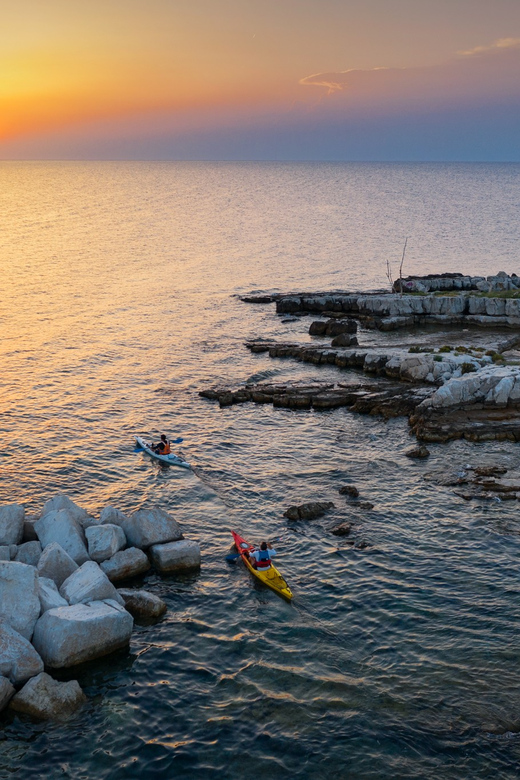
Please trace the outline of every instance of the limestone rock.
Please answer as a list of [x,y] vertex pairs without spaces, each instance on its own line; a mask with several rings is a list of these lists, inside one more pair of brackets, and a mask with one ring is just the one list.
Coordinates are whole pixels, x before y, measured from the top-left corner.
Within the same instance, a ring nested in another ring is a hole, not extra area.
[[40,541],[29,541],[18,546],[14,560],[23,563],[33,566],[37,566],[37,565],[42,553],[42,547]]
[[36,624],[33,641],[35,647],[48,667],[55,668],[70,667],[80,663],[98,658],[125,646],[129,643],[133,625],[133,618],[123,607],[113,600],[105,600],[73,605],[49,610],[42,615]]
[[92,560],[99,563],[112,557],[117,552],[126,546],[126,537],[122,528],[118,525],[108,523],[90,527],[85,530],[89,554]]
[[17,693],[11,701],[10,707],[14,710],[37,718],[62,720],[67,718],[81,706],[87,699],[77,681],[59,682],[46,673],[42,672],[27,682],[21,691]]
[[100,524],[112,524],[122,526],[123,522],[128,519],[126,515],[116,508],[108,504],[101,512],[100,517]]
[[175,541],[182,539],[182,532],[176,521],[164,511],[158,507],[154,507],[135,512],[121,524],[129,543],[135,547],[146,549],[152,545]]
[[6,677],[0,676],[0,712],[6,707],[9,701],[15,693],[15,688]]
[[168,543],[153,545],[150,549],[152,561],[157,570],[161,572],[179,572],[197,568],[200,566],[201,557],[199,545],[196,542],[188,540],[181,540]]
[[54,581],[51,579],[43,577],[39,577],[37,581],[42,614],[47,610],[63,606],[68,606],[68,602],[59,594],[58,589]]
[[69,516],[79,523],[85,520],[89,517],[89,513],[84,509],[75,504],[69,497],[63,494],[58,494],[47,501],[44,506],[40,518],[52,512],[56,512],[66,510]]
[[89,559],[88,553],[85,544],[85,538],[83,529],[81,525],[67,509],[63,509],[50,511],[43,515],[35,524],[35,529],[41,542],[44,547],[52,542],[57,542],[70,556],[74,561],[80,565]]
[[35,568],[22,563],[10,561],[0,561],[0,620],[5,621],[25,638],[30,640],[33,633],[34,626],[40,614],[40,603],[37,585],[37,574]]
[[165,602],[157,596],[144,590],[118,589],[118,592],[124,601],[125,607],[136,619],[156,619],[166,612],[167,606]]
[[8,545],[4,545],[0,546],[0,561],[9,561],[11,560],[10,553],[10,546]]
[[23,506],[15,504],[0,506],[0,545],[5,545],[18,544],[22,541],[25,515],[25,510]]
[[310,502],[297,506],[291,506],[283,515],[290,520],[311,520],[320,517],[335,506],[333,502]]
[[31,643],[8,624],[0,620],[0,674],[6,677],[16,686],[43,671],[44,666],[43,661]]
[[136,547],[132,547],[118,552],[110,559],[102,562],[100,566],[111,582],[119,581],[140,575],[149,570],[151,565],[146,553]]
[[37,570],[40,577],[47,577],[53,580],[59,588],[62,584],[74,571],[78,569],[78,565],[58,543],[52,542],[45,547],[37,565]]
[[78,569],[71,574],[63,583],[60,588],[60,595],[70,604],[86,603],[92,601],[99,601],[107,599],[111,599],[123,605],[124,603],[105,573],[101,569],[99,565],[93,561],[87,561]]

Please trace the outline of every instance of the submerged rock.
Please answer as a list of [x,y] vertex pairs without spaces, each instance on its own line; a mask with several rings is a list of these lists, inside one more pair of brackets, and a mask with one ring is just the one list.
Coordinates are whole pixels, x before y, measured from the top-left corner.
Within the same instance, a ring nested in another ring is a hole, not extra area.
[[346,495],[352,498],[357,498],[359,495],[359,490],[355,486],[351,485],[347,485],[339,488],[339,494]]
[[320,517],[327,513],[331,509],[335,507],[334,503],[329,501],[330,502],[311,502],[300,505],[295,505],[290,507],[284,512],[284,516],[293,521],[300,520],[312,520]]
[[154,619],[158,618],[166,612],[167,606],[165,602],[157,596],[145,590],[118,589],[118,593],[122,597],[126,609],[137,619]]
[[13,710],[36,718],[61,720],[67,718],[81,706],[87,699],[77,681],[59,682],[46,673],[42,672],[27,682],[21,691],[15,695],[11,701],[10,706]]
[[426,446],[422,445],[421,446],[415,447],[405,452],[406,456],[413,459],[423,459],[429,457],[430,453]]
[[341,524],[334,527],[330,529],[332,534],[343,537],[349,535],[351,531],[351,523],[345,522]]
[[31,677],[43,671],[44,665],[42,659],[30,642],[7,623],[0,621],[0,674],[9,679],[13,685],[17,685],[24,682]]
[[98,658],[128,645],[133,627],[133,618],[120,604],[112,600],[106,600],[52,609],[44,613],[39,619],[36,625],[33,640],[34,646],[43,659],[46,665],[52,668],[70,667],[80,663]]

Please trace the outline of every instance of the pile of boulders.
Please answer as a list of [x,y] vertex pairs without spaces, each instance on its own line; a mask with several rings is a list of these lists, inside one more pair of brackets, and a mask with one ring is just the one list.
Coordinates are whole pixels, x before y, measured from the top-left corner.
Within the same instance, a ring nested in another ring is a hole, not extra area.
[[112,506],[104,507],[98,520],[62,494],[46,502],[39,519],[27,519],[23,505],[14,504],[0,507],[0,710],[10,702],[13,709],[42,717],[58,717],[80,705],[85,698],[78,684],[56,682],[43,670],[64,668],[95,659],[128,645],[135,618],[158,618],[166,609],[165,603],[154,594],[132,589],[116,589],[114,583],[144,574],[153,566],[160,573],[182,572],[200,567],[200,549],[197,542],[186,540],[173,517],[158,507],[141,510],[127,516]]

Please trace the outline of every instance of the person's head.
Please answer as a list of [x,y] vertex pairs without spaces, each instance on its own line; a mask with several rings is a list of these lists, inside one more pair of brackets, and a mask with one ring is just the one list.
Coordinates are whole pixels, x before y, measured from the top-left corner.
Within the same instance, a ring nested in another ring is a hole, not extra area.
[[261,550],[267,550],[267,543],[266,541],[262,541],[260,547]]
[[163,433],[161,436],[161,440],[164,442],[166,442],[166,437]]

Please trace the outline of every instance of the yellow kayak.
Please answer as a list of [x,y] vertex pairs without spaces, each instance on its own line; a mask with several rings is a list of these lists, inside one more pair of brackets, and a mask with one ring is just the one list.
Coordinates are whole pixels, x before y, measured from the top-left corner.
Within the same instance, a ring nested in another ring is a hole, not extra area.
[[264,571],[253,568],[249,560],[249,551],[256,548],[248,543],[234,531],[231,531],[234,539],[237,551],[240,555],[244,563],[252,574],[259,580],[287,600],[291,600],[293,595],[287,583],[272,563],[269,569]]

